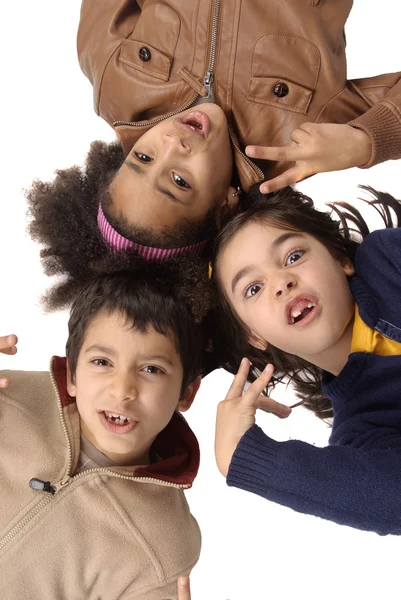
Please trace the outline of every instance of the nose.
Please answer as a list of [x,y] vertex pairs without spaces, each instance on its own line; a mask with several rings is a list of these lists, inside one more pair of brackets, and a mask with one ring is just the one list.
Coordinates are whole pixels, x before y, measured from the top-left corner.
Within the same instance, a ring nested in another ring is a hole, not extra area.
[[276,298],[277,298],[283,295],[287,295],[296,285],[295,279],[292,275],[288,274],[288,275],[281,277],[278,281],[276,285],[274,294]]
[[135,376],[130,372],[124,373],[120,373],[116,375],[112,383],[111,389],[110,391],[115,400],[119,402],[129,402],[135,400],[138,396],[138,389],[137,380]]
[[181,155],[188,155],[191,151],[191,147],[188,142],[188,141],[184,136],[174,132],[164,133],[165,148],[173,152],[177,152]]

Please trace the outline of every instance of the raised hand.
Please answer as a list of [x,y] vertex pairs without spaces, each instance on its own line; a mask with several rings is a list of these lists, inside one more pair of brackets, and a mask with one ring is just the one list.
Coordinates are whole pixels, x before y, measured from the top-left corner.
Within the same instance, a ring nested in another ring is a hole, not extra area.
[[260,189],[262,193],[272,192],[291,184],[298,182],[312,175],[322,172],[341,170],[364,165],[370,160],[372,149],[372,143],[370,137],[363,131],[346,124],[304,123],[290,135],[292,141],[290,145],[279,147],[247,146],[245,152],[250,157],[264,160],[294,162],[293,166],[280,175],[268,181],[261,184]]
[[[13,355],[18,351],[16,346],[18,339],[16,335],[10,335],[6,336],[0,337],[0,352],[9,355]],[[6,388],[9,384],[9,380],[5,377],[0,375],[0,388]]]
[[215,445],[215,454],[217,466],[222,474],[226,477],[233,454],[241,438],[255,422],[256,409],[260,409],[272,413],[281,418],[287,418],[291,412],[291,408],[262,395],[262,391],[267,387],[275,368],[269,363],[261,374],[243,394],[243,390],[249,373],[250,365],[248,359],[244,358],[229,390],[225,400],[219,403],[217,411]]

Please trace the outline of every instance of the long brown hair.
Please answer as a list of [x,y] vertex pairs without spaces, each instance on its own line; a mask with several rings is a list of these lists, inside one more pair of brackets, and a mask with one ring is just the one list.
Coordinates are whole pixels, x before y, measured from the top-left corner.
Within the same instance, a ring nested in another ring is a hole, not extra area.
[[[251,380],[255,379],[270,361],[275,367],[275,373],[266,391],[267,394],[279,382],[293,385],[296,395],[302,400],[305,407],[313,411],[319,418],[324,419],[331,417],[333,413],[331,404],[321,390],[322,370],[316,366],[299,357],[285,352],[269,344],[267,350],[259,350],[249,343],[250,331],[234,310],[223,291],[219,276],[219,256],[231,239],[246,225],[253,222],[265,223],[285,229],[306,232],[322,243],[337,260],[348,258],[353,261],[357,249],[362,241],[370,232],[369,228],[359,211],[353,206],[345,202],[329,203],[330,213],[317,210],[311,198],[289,187],[285,188],[274,194],[264,195],[259,192],[258,183],[245,199],[240,212],[222,229],[215,241],[213,257],[213,279],[217,287],[220,303],[216,320],[219,324],[219,352],[221,364],[232,372],[236,371],[243,356],[247,356],[253,365]],[[385,228],[399,226],[401,222],[401,204],[389,194],[376,191],[368,186],[360,187],[371,194],[371,200],[363,200],[375,208],[383,220]]]

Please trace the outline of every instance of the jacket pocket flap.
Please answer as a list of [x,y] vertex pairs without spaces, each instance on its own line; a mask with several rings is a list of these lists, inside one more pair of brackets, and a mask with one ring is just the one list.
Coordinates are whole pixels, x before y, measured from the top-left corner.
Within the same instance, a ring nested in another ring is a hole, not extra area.
[[[172,58],[167,56],[148,43],[130,39],[124,39],[121,44],[121,48],[119,57],[119,61],[143,73],[167,82],[169,79],[172,62]],[[146,62],[140,58],[141,48],[147,50],[149,58]]]
[[[277,106],[295,112],[306,114],[312,97],[312,90],[306,88],[291,81],[275,77],[255,77],[251,79],[248,94],[249,99],[262,104]],[[280,84],[285,85],[288,90],[287,94],[281,98],[274,94],[274,89]]]

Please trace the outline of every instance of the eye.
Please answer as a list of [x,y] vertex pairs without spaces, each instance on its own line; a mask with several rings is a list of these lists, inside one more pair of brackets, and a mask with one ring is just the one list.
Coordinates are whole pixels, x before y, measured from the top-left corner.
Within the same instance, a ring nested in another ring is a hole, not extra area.
[[160,368],[153,365],[146,365],[142,370],[147,373],[152,374],[164,374],[164,370],[163,372]]
[[95,365],[102,367],[111,366],[111,364],[107,359],[103,359],[97,358],[99,359],[94,359],[90,362]]
[[141,162],[147,163],[152,161],[153,159],[147,155],[143,153],[138,152],[134,152],[135,155],[137,159]]
[[184,188],[190,188],[190,186],[182,177],[175,173],[173,173],[173,179],[177,186]]
[[262,284],[256,284],[254,283],[246,288],[244,292],[244,296],[247,298],[254,296],[259,293],[259,292],[262,288]]
[[304,255],[305,251],[303,250],[298,250],[293,252],[287,256],[285,264],[286,266],[294,264],[296,262]]

